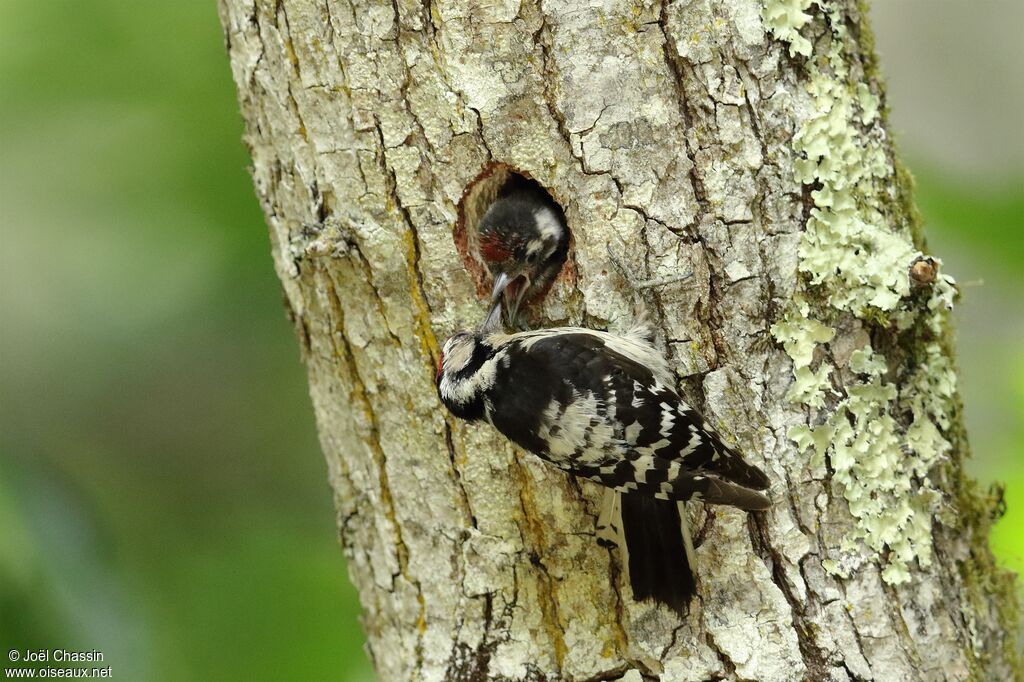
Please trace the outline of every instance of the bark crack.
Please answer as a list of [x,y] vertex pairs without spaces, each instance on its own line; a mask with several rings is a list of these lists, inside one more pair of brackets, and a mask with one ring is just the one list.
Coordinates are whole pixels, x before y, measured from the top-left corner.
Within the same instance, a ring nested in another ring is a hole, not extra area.
[[[822,64],[819,77],[832,78],[828,52],[839,39],[850,74],[842,84],[885,103],[861,7],[828,1],[769,17],[774,3],[655,2],[635,9],[617,6],[589,13],[564,3],[355,2],[218,0],[258,196],[270,227],[271,244],[303,353],[336,499],[339,532],[363,603],[371,656],[381,679],[552,680],[654,679],[635,659],[683,667],[689,678],[781,680],[871,675],[881,669],[908,680],[943,673],[951,679],[1010,679],[1013,673],[1012,584],[997,571],[984,545],[987,507],[962,479],[959,413],[950,414],[950,465],[928,473],[967,520],[935,529],[935,548],[951,558],[911,569],[914,582],[889,589],[873,573],[838,579],[820,564],[841,555],[837,533],[850,522],[846,502],[829,484],[835,463],[813,464],[795,452],[787,433],[797,423],[812,425],[835,404],[813,409],[787,402],[789,368],[767,330],[784,318],[795,290],[809,291],[798,269],[800,244],[823,185],[799,182],[791,144],[817,105],[807,65]],[[630,602],[616,560],[577,554],[591,541],[592,505],[579,488],[517,453],[512,464],[472,448],[504,448],[498,439],[469,441],[452,418],[439,419],[430,379],[439,353],[434,329],[472,296],[465,278],[453,277],[448,220],[461,178],[477,178],[483,160],[505,162],[553,187],[578,232],[572,257],[579,276],[547,308],[553,315],[603,327],[623,316],[636,287],[609,274],[602,244],[620,245],[649,282],[673,262],[701,269],[698,293],[645,289],[674,365],[689,361],[679,390],[747,445],[763,448],[778,505],[772,513],[747,520],[750,545],[768,570],[717,541],[737,526],[710,510],[697,513],[700,553],[724,561],[700,577],[699,613],[682,625]],[[877,182],[881,216],[920,243],[904,171]],[[925,344],[949,345],[940,332],[893,335],[872,323],[870,342],[909,368]],[[863,125],[857,103],[848,124],[898,166],[884,123]],[[580,592],[609,579],[608,604],[592,624],[575,608],[589,597]],[[857,332],[840,313],[828,319],[838,335],[820,355],[833,364],[846,362],[839,347]],[[422,485],[431,522],[420,522],[406,484]],[[810,40],[811,57],[790,55],[781,22],[800,40]],[[740,559],[755,567],[754,589],[728,594],[745,577]],[[627,91],[637,103],[636,116],[621,116],[616,105]],[[912,390],[907,373],[891,374],[901,401]],[[839,393],[849,386],[844,365],[830,378]],[[756,619],[735,621],[738,603]]]
[[391,493],[386,465],[386,455],[380,445],[380,432],[377,417],[352,349],[352,345],[345,332],[345,314],[340,300],[335,289],[335,284],[332,276],[324,270],[321,276],[332,316],[337,320],[337,330],[335,350],[349,372],[352,380],[352,396],[361,407],[368,424],[368,433],[362,439],[366,447],[373,455],[376,465],[382,505],[389,520],[395,537],[396,556],[400,574],[412,584],[416,583],[407,575],[408,561],[408,549],[402,537],[402,527],[397,518],[395,505]]
[[762,556],[767,554],[773,582],[779,589],[789,605],[794,628],[808,677],[815,680],[828,678],[828,655],[818,644],[815,637],[815,627],[805,610],[806,608],[794,594],[785,573],[786,558],[772,545],[764,513],[755,513],[748,514],[748,524],[754,549]]
[[686,81],[680,65],[681,60],[677,52],[668,27],[668,2],[663,0],[657,23],[663,38],[665,62],[676,84],[678,109],[687,132],[683,137],[686,154],[690,162],[690,168],[688,174],[694,196],[697,202],[697,211],[689,228],[694,230],[704,222],[705,216],[709,214],[709,209],[706,189],[697,169],[696,153],[688,137],[694,128],[693,118],[687,104]]

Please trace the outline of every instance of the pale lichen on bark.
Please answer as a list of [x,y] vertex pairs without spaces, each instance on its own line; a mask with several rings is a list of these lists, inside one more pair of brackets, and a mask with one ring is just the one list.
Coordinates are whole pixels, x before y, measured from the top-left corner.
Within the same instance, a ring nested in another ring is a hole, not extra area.
[[[698,0],[672,2],[399,0],[220,0],[221,15],[253,160],[252,174],[270,229],[275,262],[301,342],[351,578],[360,592],[370,655],[381,679],[761,680],[1007,678],[1014,663],[1012,586],[994,567],[984,541],[990,512],[962,480],[965,451],[945,328],[951,281],[911,290],[906,270],[923,245],[917,240],[907,188],[885,132],[884,107],[861,7],[849,2]],[[771,476],[774,508],[758,518],[725,508],[698,511],[699,595],[686,619],[632,600],[614,558],[594,543],[595,486],[566,478],[479,427],[446,416],[432,388],[439,336],[481,318],[483,307],[452,241],[460,197],[482,168],[497,161],[531,174],[562,204],[572,231],[574,277],[560,279],[542,306],[539,321],[623,328],[634,298],[608,258],[610,243],[643,280],[692,271],[694,277],[649,292],[681,391]]]

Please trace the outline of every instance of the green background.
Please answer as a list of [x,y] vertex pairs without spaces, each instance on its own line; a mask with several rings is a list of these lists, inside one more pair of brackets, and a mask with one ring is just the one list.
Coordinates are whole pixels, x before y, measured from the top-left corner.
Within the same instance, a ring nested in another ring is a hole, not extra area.
[[[337,545],[333,509],[296,343],[284,315],[266,233],[248,175],[234,91],[213,2],[175,2],[0,0],[0,529],[0,648],[100,648],[117,679],[160,680],[366,679],[370,675],[358,623],[358,604]],[[1023,235],[1024,177],[1018,157],[994,164],[944,152],[942,124],[922,138],[917,119],[900,119],[899,73],[907,57],[892,57],[894,123],[919,183],[918,196],[934,250],[966,286],[959,317],[962,385],[980,479],[1007,481],[1010,512],[997,527],[992,544],[1006,564],[1021,570],[1024,485],[1020,464],[1024,408]],[[1004,135],[1020,137],[1010,117]]]

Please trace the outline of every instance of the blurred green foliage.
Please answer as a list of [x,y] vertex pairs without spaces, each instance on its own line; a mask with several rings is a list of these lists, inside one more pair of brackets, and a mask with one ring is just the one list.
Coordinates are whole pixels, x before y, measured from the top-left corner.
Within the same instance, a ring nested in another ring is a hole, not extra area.
[[[213,2],[141,3],[124,0],[70,1],[3,0],[0,4],[0,591],[0,646],[99,648],[119,679],[364,679],[370,675],[357,622],[358,604],[336,542],[334,514],[295,340],[284,317],[264,224],[247,175],[240,120]],[[997,527],[992,543],[1009,564],[1021,570],[1024,482],[1020,467],[1024,405],[1024,353],[1004,310],[1021,301],[1023,183],[981,191],[937,174],[919,173],[919,196],[936,250],[954,273],[980,262],[992,285],[966,289],[965,307],[983,316],[960,332],[963,384],[980,477],[1007,480],[1011,515]]]
[[[986,178],[953,178],[919,162],[910,165],[917,169],[916,201],[926,221],[926,234],[931,252],[943,258],[943,268],[957,278],[963,293],[955,316],[960,387],[973,454],[967,469],[987,485],[996,480],[1005,484],[1007,513],[992,531],[989,543],[1004,565],[1018,573],[1024,573],[1024,305],[1024,279],[1021,275],[1024,264],[1024,176],[995,173]],[[1018,580],[1018,588],[1024,598],[1024,583]]]
[[0,643],[5,647],[95,647],[104,651],[117,679],[361,679],[370,675],[358,622],[358,604],[337,545],[333,505],[295,340],[283,312],[265,226],[247,174],[241,123],[214,2],[165,3],[4,0],[0,5],[0,196],[3,230],[0,252],[0,418]]

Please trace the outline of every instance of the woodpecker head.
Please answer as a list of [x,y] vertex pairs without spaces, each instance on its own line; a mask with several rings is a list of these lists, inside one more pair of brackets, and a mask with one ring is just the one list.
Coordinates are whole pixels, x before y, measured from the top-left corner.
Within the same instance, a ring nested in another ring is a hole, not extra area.
[[494,279],[492,304],[504,300],[508,320],[513,326],[522,304],[545,290],[558,274],[567,257],[569,234],[559,209],[543,192],[532,188],[515,191],[495,201],[484,214],[478,228],[480,253]]
[[438,364],[436,383],[439,397],[446,407],[457,417],[470,421],[482,418],[484,414],[484,392],[493,385],[496,373],[495,346],[489,340],[500,325],[501,309],[499,300],[491,309],[480,330],[464,330],[455,333],[443,344]]

